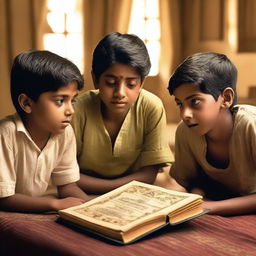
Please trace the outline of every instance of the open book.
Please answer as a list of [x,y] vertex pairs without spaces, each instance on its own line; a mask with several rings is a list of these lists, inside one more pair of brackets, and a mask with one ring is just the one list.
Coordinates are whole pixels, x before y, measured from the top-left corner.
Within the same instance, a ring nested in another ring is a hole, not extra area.
[[202,206],[202,197],[198,195],[194,194],[174,191],[136,181],[131,182],[81,205],[58,211],[61,218],[68,221],[79,225],[101,235],[125,244],[132,242],[145,235],[168,224],[174,225],[185,221],[200,215],[205,212]]

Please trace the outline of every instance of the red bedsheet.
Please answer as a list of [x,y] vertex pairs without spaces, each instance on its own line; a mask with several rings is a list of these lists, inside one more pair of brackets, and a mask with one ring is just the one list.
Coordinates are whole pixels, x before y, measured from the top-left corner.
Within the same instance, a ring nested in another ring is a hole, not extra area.
[[151,255],[160,256],[188,256],[193,255],[198,256],[213,255],[226,256],[256,256],[256,215],[248,215],[232,217],[226,217],[207,215],[202,216],[175,227],[169,226],[152,234],[145,238],[133,244],[122,246],[100,240],[87,233],[81,233],[56,222],[58,214],[28,214],[0,212],[0,255],[45,255],[80,255],[97,256],[101,255],[118,256],[134,256],[132,255],[147,256]]

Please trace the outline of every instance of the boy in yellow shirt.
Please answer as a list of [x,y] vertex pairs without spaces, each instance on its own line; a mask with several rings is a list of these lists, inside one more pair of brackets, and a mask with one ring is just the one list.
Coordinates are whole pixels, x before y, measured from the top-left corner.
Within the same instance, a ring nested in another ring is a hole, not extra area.
[[83,88],[83,79],[77,67],[70,61],[48,51],[30,51],[19,54],[14,61],[11,73],[11,96],[17,113],[0,120],[0,209],[4,210],[24,212],[36,212],[55,211],[84,203],[89,197],[75,184],[79,179],[79,170],[76,158],[76,144],[73,130],[70,123],[74,111],[73,104],[78,93]]
[[92,73],[94,84],[96,90],[89,91],[79,96],[75,105],[76,112],[72,122],[77,140],[78,152],[78,161],[81,172],[81,179],[78,183],[83,190],[89,193],[101,194],[134,180],[142,181],[148,183],[153,183],[160,168],[173,160],[171,152],[164,134],[166,123],[166,117],[162,102],[158,97],[142,88],[144,79],[148,75],[151,65],[148,53],[143,41],[136,36],[129,34],[111,33],[103,38],[96,47],[93,54]]
[[211,209],[211,214],[230,215],[256,212],[256,107],[247,105],[236,105],[236,88],[237,70],[230,60],[224,54],[210,53],[197,53],[187,58],[175,71],[169,81],[169,93],[174,96],[179,109],[182,121],[177,128],[175,144],[175,162],[171,168],[170,174],[176,181],[190,192],[199,193],[212,200],[205,201],[204,207]]

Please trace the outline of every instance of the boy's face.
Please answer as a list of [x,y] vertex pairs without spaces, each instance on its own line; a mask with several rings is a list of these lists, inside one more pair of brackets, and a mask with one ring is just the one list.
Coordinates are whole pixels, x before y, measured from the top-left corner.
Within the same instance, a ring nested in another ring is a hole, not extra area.
[[174,90],[175,100],[180,109],[180,117],[189,128],[194,132],[199,135],[205,135],[212,131],[216,126],[219,121],[220,117],[220,113],[222,100],[222,96],[220,95],[217,102],[212,95],[201,92],[198,86],[193,84],[187,83],[183,84]]
[[127,65],[121,64],[114,64],[103,73],[101,75],[98,81],[94,81],[95,88],[99,89],[99,94],[101,99],[104,104],[104,110],[107,115],[116,114],[122,114],[120,115],[126,114],[129,110],[131,106],[137,99],[142,87],[142,83],[140,75],[136,71],[133,67]]
[[28,130],[34,129],[31,132],[43,135],[44,134],[58,134],[63,132],[66,127],[70,124],[71,119],[74,112],[73,104],[78,94],[77,86],[76,82],[72,82],[66,86],[60,87],[60,89],[54,92],[50,91],[41,94],[37,102],[32,101],[30,106],[31,112],[27,116],[27,122]]

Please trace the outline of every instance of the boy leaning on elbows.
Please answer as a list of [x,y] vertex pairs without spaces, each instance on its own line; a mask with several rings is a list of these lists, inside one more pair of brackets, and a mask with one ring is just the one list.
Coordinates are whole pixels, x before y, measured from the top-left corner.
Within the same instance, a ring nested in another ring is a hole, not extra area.
[[11,72],[11,94],[13,103],[16,109],[17,113],[0,120],[0,157],[1,161],[0,168],[0,209],[5,210],[23,212],[36,212],[55,211],[84,203],[89,197],[75,184],[79,179],[79,169],[76,160],[76,144],[74,134],[70,122],[74,112],[73,104],[78,93],[83,87],[83,78],[77,67],[70,61],[48,51],[40,51],[34,50],[19,54],[14,60]]
[[171,169],[170,174],[176,181],[190,192],[200,193],[205,196],[204,207],[211,209],[210,214],[233,215],[256,212],[256,107],[248,105],[236,105],[236,89],[237,71],[235,66],[225,55],[221,54],[208,52],[209,53],[197,53],[189,57],[179,65],[169,80],[169,93],[174,96],[179,109],[182,121],[179,125],[176,132],[175,153],[175,162]]
[[157,174],[164,166],[168,166],[172,159],[171,151],[164,135],[166,120],[165,111],[161,100],[155,95],[143,89],[143,84],[151,68],[150,58],[144,42],[136,35],[113,32],[102,38],[94,49],[92,64],[92,76],[95,88],[80,95],[75,105],[76,112],[72,121],[73,128],[76,136],[78,152],[77,156],[81,174],[81,178],[78,184],[86,193],[94,195],[104,194],[129,182],[135,180],[151,184],[155,182]]

